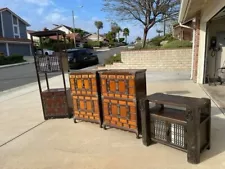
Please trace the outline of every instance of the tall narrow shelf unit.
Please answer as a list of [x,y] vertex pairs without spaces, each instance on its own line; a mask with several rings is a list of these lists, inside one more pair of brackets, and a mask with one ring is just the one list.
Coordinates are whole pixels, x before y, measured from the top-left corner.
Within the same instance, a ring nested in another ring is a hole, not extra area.
[[[57,30],[55,31],[40,31],[31,33],[31,39],[33,48],[34,58],[36,70],[37,78],[40,94],[43,111],[44,119],[46,120],[50,118],[60,118],[71,117],[72,113],[70,103],[70,89],[66,87],[65,73],[68,73],[69,68],[68,65],[68,60],[66,52],[66,43],[65,32]],[[43,47],[43,40],[50,37],[57,37],[56,46],[57,44],[57,50],[51,55],[45,55]],[[63,87],[55,88],[50,88],[49,81],[49,74],[56,73],[56,72],[60,73],[62,76]],[[39,37],[40,43],[41,53],[34,50],[35,49],[34,44],[33,37]],[[42,87],[41,80],[41,75],[44,75],[47,88],[46,90]]]

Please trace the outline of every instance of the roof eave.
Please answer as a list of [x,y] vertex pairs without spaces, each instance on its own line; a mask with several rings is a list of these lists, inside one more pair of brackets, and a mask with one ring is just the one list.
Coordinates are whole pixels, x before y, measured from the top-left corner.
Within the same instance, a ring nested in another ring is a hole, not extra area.
[[181,2],[179,15],[178,20],[179,23],[181,23],[185,22],[186,17],[190,2],[192,1],[190,0],[182,0]]
[[13,12],[13,11],[8,8],[2,8],[2,10],[0,12],[7,11],[8,11],[20,19],[25,25],[29,27],[30,26],[31,26],[29,23],[24,20],[19,16]]

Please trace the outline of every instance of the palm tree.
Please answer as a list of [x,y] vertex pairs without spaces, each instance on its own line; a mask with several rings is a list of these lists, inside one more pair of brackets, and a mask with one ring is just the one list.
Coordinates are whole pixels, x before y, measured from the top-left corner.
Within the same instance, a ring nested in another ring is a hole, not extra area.
[[103,22],[101,21],[95,21],[95,25],[97,29],[98,33],[98,42],[99,40],[99,30],[103,28]]
[[119,43],[120,33],[122,30],[120,26],[119,25],[116,29],[116,33],[118,34],[118,41]]
[[123,36],[125,36],[126,38],[126,42],[127,44],[127,35],[128,37],[130,32],[128,28],[124,28],[123,32]]
[[118,37],[118,41],[119,43],[120,31],[122,31],[122,30],[119,25],[115,22],[114,22],[112,23],[111,24],[111,31],[115,33],[115,35],[116,33]]

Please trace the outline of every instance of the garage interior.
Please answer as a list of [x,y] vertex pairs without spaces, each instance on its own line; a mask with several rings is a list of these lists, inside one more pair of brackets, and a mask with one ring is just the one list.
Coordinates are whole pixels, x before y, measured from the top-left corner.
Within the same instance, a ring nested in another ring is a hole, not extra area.
[[204,83],[205,81],[204,87],[211,96],[216,100],[220,107],[222,107],[224,113],[225,111],[225,7],[209,21],[207,25],[207,41],[206,45],[205,66],[205,78]]

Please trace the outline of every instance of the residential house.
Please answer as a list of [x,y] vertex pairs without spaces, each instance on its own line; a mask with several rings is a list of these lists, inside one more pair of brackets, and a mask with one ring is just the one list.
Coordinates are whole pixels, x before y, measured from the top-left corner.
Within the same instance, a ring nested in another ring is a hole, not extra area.
[[[75,37],[75,38],[77,46],[80,46],[84,43],[86,43],[86,39],[82,37],[81,36],[79,33],[75,33],[75,35],[72,30],[73,30],[73,28],[69,26],[63,25],[64,24],[60,25],[54,24],[56,27],[51,30],[60,30],[66,33],[66,35],[67,39],[74,40],[74,35]],[[85,36],[89,34],[88,32],[84,31]],[[57,37],[50,37],[54,39]]]
[[[93,41],[98,41],[98,35],[95,33],[91,34],[90,34],[86,36],[85,35],[85,39]],[[105,42],[105,36],[99,35],[99,41],[103,42],[104,40]]]
[[51,30],[60,30],[66,33],[67,34],[69,34],[74,33],[72,32],[73,28],[62,24],[62,25],[53,24],[57,27],[55,27]]
[[4,53],[5,56],[16,54],[27,56],[31,56],[32,55],[31,42],[27,37],[27,26],[31,26],[28,23],[8,8],[0,8],[0,52]]
[[[27,37],[30,41],[31,39],[31,35],[30,34],[35,32],[37,31],[31,30],[27,30]],[[39,37],[34,37],[33,35],[33,39],[34,43],[39,44]]]
[[[183,40],[192,41],[193,37],[193,30],[189,28],[183,27],[178,24],[174,24],[176,25],[173,25],[173,37],[179,39],[179,40]],[[193,23],[191,22],[188,24],[186,25],[190,25]]]
[[[225,0],[181,0],[181,6],[178,21],[182,27],[188,27],[193,30],[193,43],[192,70],[191,72],[193,80],[198,83],[207,83],[207,79],[214,78],[214,73],[221,67],[225,66]],[[187,24],[189,21],[193,21],[193,25],[189,27]]]

